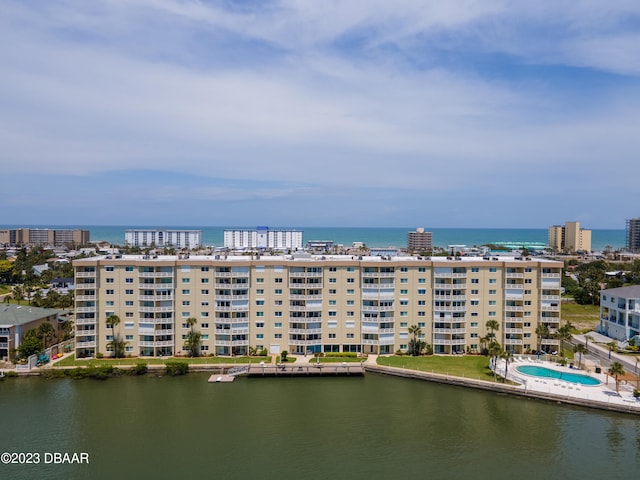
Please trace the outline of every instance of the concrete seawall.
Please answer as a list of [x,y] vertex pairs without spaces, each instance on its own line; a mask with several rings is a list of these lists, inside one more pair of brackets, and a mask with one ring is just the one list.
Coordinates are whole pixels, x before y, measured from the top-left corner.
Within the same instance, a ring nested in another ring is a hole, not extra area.
[[612,403],[608,403],[528,390],[523,386],[516,386],[452,376],[377,365],[365,364],[365,371],[367,372],[408,378],[482,390],[511,395],[533,399],[597,409],[629,414],[640,415],[640,407],[632,405],[626,406]]

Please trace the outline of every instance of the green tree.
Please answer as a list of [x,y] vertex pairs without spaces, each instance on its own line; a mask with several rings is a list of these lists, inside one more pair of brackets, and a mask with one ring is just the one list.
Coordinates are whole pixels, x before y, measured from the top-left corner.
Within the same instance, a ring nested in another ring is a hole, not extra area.
[[488,347],[488,351],[491,358],[491,364],[494,375],[494,378],[497,382],[497,358],[501,355],[503,351],[501,346],[496,340],[492,340]]
[[560,355],[564,358],[564,342],[569,343],[572,338],[571,330],[573,330],[573,326],[568,320],[564,325],[559,328],[554,337],[559,340],[560,346]]
[[426,346],[426,342],[419,339],[419,338],[422,333],[422,329],[417,325],[412,325],[408,328],[408,332],[412,335],[412,337],[409,342],[408,349],[408,353],[413,356],[419,356]]
[[2,259],[4,260],[0,260],[0,284],[10,284],[13,282],[14,272],[14,264],[6,259]]
[[588,354],[588,350],[586,346],[581,344],[576,344],[573,349],[574,353],[578,354],[579,355],[579,359],[578,366],[581,370],[582,367],[582,363],[581,365],[583,353],[584,354]]
[[190,328],[190,332],[188,333],[185,341],[185,345],[187,349],[189,357],[195,357],[199,356],[200,352],[200,347],[202,334],[198,331],[196,331],[194,327],[198,320],[190,316],[186,321]]
[[537,327],[536,328],[535,332],[537,336],[538,345],[537,349],[539,353],[541,351],[542,339],[546,339],[549,335],[549,329],[547,325],[543,323],[539,323]]
[[22,300],[24,299],[24,290],[23,286],[19,285],[15,285],[12,290],[12,296],[13,300],[18,302],[18,305],[20,305]]
[[508,369],[509,362],[513,360],[513,354],[509,351],[506,350],[501,352],[500,357],[501,358],[505,361],[505,370],[504,377],[505,383],[507,379]]
[[612,351],[617,352],[617,343],[616,341],[612,341],[606,344],[606,347],[607,345],[609,351],[608,355],[608,359],[610,360]]
[[107,326],[111,328],[112,332],[112,340],[106,345],[113,350],[113,356],[116,358],[120,358],[124,357],[126,345],[126,342],[122,340],[120,334],[115,332],[115,327],[120,324],[121,320],[118,315],[112,314],[107,318],[105,322]]
[[608,369],[608,374],[614,377],[615,378],[616,386],[616,392],[619,393],[619,378],[620,376],[624,376],[626,372],[625,371],[622,364],[618,362],[613,362],[610,366],[609,371]]
[[494,319],[491,319],[486,322],[486,326],[489,330],[489,336],[491,339],[495,339],[495,332],[499,330],[500,325],[498,321]]
[[41,340],[38,336],[36,329],[29,329],[25,334],[22,339],[17,351],[19,357],[25,359],[34,354],[40,354],[43,350],[43,345]]
[[47,349],[47,340],[54,338],[55,330],[51,323],[45,320],[37,329],[37,334],[40,339],[42,339],[43,345],[43,349]]

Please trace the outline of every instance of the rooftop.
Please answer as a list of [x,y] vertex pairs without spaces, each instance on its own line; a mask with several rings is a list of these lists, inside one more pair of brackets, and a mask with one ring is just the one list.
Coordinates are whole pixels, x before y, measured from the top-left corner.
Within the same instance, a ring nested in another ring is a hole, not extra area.
[[23,306],[11,304],[0,305],[0,326],[12,326],[23,325],[42,318],[58,314],[59,310],[27,306]]

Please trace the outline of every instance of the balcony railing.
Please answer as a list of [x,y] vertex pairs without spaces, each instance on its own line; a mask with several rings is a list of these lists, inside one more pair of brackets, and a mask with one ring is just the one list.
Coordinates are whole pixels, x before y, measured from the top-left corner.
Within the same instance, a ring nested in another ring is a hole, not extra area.
[[88,341],[86,342],[77,342],[75,343],[76,349],[83,348],[95,348],[96,346],[96,342],[94,341]]
[[76,271],[76,277],[79,278],[92,278],[96,277],[96,273],[95,271],[91,272],[83,271]]

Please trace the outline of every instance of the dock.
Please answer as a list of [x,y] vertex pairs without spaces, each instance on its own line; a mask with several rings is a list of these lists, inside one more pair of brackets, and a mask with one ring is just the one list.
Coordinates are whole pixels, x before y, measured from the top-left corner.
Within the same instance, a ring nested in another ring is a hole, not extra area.
[[214,374],[209,377],[208,382],[211,383],[229,383],[234,381],[235,380],[235,376],[231,375],[224,375]]
[[258,365],[254,364],[250,365],[246,374],[250,377],[274,377],[285,376],[289,377],[318,376],[363,376],[365,371],[364,366],[360,363],[351,363],[343,362],[341,363],[329,363],[283,364],[272,365],[262,364]]

